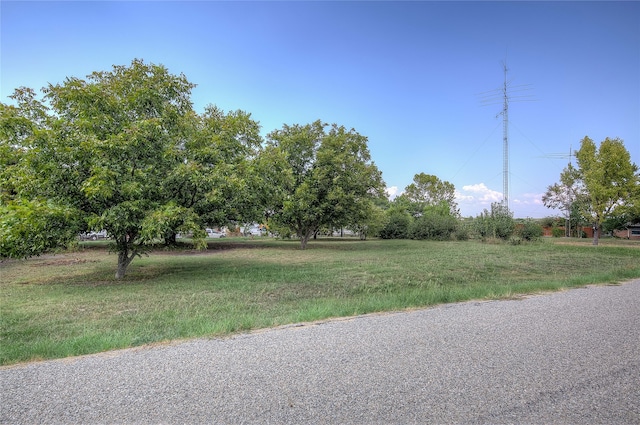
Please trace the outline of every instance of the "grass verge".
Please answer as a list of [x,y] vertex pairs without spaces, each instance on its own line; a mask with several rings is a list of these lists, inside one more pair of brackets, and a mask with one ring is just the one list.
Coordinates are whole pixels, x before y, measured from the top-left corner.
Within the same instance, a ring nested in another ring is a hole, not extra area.
[[0,264],[0,364],[66,357],[177,339],[222,335],[292,323],[375,312],[398,310],[473,299],[495,299],[512,298],[518,295],[597,283],[610,283],[640,277],[640,242],[604,241],[596,248],[585,240],[550,239],[518,246],[469,242],[396,241],[320,240],[311,242],[307,250],[301,251],[295,241],[230,239],[212,241],[207,251],[199,252],[186,248],[172,251],[159,250],[146,257],[134,260],[124,280],[115,281],[115,254],[109,254],[105,243],[84,244],[79,251],[20,261],[6,261]]

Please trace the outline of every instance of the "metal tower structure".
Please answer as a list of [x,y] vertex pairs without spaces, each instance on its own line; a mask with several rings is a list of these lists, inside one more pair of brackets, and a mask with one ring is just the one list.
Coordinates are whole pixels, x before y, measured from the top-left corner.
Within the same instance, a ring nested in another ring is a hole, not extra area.
[[[522,91],[529,90],[529,85],[511,86],[508,76],[508,68],[506,62],[502,62],[504,77],[504,81],[501,88],[493,90],[480,94],[482,104],[489,105],[502,104],[502,111],[495,117],[502,115],[503,123],[503,203],[509,211],[509,181],[510,177],[509,162],[509,105],[511,101],[533,101],[530,96],[520,94]],[[514,96],[513,93],[519,94]]]
[[505,62],[503,65],[504,73],[503,96],[503,108],[502,112],[503,122],[503,203],[508,211],[509,209],[509,154],[508,131],[508,107],[509,103],[507,75],[508,69]]

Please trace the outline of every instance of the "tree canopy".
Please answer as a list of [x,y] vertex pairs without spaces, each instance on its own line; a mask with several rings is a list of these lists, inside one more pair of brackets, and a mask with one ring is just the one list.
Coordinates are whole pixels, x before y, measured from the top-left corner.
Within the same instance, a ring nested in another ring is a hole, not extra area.
[[30,88],[18,88],[12,96],[14,105],[0,103],[0,256],[17,258],[37,255],[75,240],[80,232],[91,230],[107,230],[118,256],[116,278],[123,278],[132,260],[158,241],[175,242],[177,232],[190,232],[197,246],[204,246],[204,227],[269,221],[273,228],[299,235],[303,249],[311,236],[324,227],[353,227],[365,232],[379,221],[373,201],[382,195],[384,187],[380,171],[371,160],[365,136],[335,124],[330,126],[319,121],[306,125],[285,126],[270,133],[266,144],[260,135],[260,125],[245,111],[225,112],[213,105],[207,106],[202,114],[194,112],[190,92],[195,86],[183,75],[173,75],[164,67],[135,59],[129,66],[114,66],[111,70],[95,72],[83,78],[69,77],[59,84],[48,84],[39,96]]
[[560,182],[549,186],[543,198],[544,205],[549,208],[558,208],[563,211],[568,222],[577,224],[584,217],[591,221],[594,228],[594,245],[598,245],[599,231],[606,221],[611,229],[622,226],[640,216],[640,177],[637,166],[631,162],[630,156],[622,140],[606,138],[599,147],[586,135],[582,140],[580,149],[576,154],[578,168],[573,167],[570,162],[560,175]]
[[585,204],[586,198],[586,193],[580,175],[580,170],[576,169],[570,162],[560,175],[560,182],[550,185],[542,198],[543,203],[547,208],[560,209],[563,213],[566,220],[566,233],[569,237],[572,222],[577,224],[580,220],[576,216],[580,216],[580,206]]
[[[43,99],[37,99],[34,90],[23,88],[16,90],[13,96],[16,106],[0,104],[0,150],[3,154],[0,187],[2,198],[0,225],[0,255],[12,257],[37,255],[54,246],[65,245],[82,229],[106,230],[114,240],[118,261],[116,277],[122,278],[134,257],[145,252],[145,247],[159,238],[169,238],[179,231],[193,231],[197,243],[202,244],[204,239],[203,225],[221,223],[246,215],[247,210],[238,199],[253,191],[247,187],[246,175],[261,143],[258,124],[242,111],[226,113],[210,105],[201,116],[193,111],[190,97],[193,86],[184,75],[171,75],[165,67],[134,60],[130,66],[114,66],[111,71],[94,72],[85,79],[67,78],[62,84],[50,85],[44,89]],[[24,226],[33,228],[26,239],[19,231]],[[46,241],[35,233],[41,228],[47,231]],[[46,227],[42,223],[57,223]]]
[[274,205],[270,222],[274,227],[290,231],[299,237],[303,250],[310,238],[323,227],[340,227],[352,224],[353,218],[357,217],[364,221],[370,213],[372,200],[383,192],[384,187],[380,171],[371,160],[367,145],[367,138],[357,133],[354,129],[348,130],[343,126],[331,125],[327,131],[328,125],[319,120],[307,125],[284,125],[282,129],[274,131],[268,135],[268,147],[273,150],[274,168],[282,169],[289,178],[284,183],[279,205]]
[[444,203],[448,206],[451,215],[455,217],[459,215],[457,204],[455,201],[455,186],[450,182],[440,180],[437,176],[420,173],[414,176],[413,182],[405,188],[404,193],[401,197],[406,199],[411,205],[411,211],[415,214],[421,214],[425,208],[438,206]]
[[[581,146],[576,155],[581,177],[587,196],[587,215],[591,217],[595,230],[599,229],[604,220],[613,215],[618,215],[622,212],[635,210],[640,202],[640,176],[637,165],[631,162],[630,156],[622,140],[606,138],[598,147],[588,136],[581,141]],[[598,244],[598,231],[594,231],[594,245]]]

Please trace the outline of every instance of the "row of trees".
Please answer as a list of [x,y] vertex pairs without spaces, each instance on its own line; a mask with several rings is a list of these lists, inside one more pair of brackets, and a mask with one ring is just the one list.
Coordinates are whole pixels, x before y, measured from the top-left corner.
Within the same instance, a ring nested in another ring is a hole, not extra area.
[[132,260],[160,238],[171,244],[178,232],[193,232],[197,244],[204,244],[204,228],[234,223],[269,222],[273,228],[299,237],[303,249],[311,236],[324,226],[355,227],[369,218],[374,200],[383,195],[384,185],[380,172],[370,158],[366,137],[336,124],[330,126],[319,121],[305,125],[286,125],[262,139],[259,124],[243,111],[226,112],[209,105],[202,114],[194,112],[190,98],[194,85],[182,75],[171,75],[165,67],[134,60],[130,66],[114,66],[110,72],[95,72],[83,79],[68,78],[61,84],[46,86],[40,99],[32,89],[18,88],[13,95],[14,105],[0,103],[0,254],[4,257],[28,257],[67,244],[87,229],[105,229],[113,239],[118,257],[116,277],[123,278]]
[[[541,224],[531,219],[521,220],[514,219],[512,212],[502,203],[497,202],[474,218],[460,218],[456,204],[442,201],[427,205],[420,209],[418,205],[402,195],[389,203],[384,212],[376,234],[380,237],[386,239],[395,239],[466,240],[472,237],[483,240],[491,239],[500,240],[510,240],[518,243],[524,240],[533,240],[542,236],[543,228]],[[416,175],[417,178],[424,175]]]
[[[171,75],[165,67],[134,60],[130,66],[114,66],[111,71],[95,72],[83,79],[69,77],[62,83],[45,87],[40,98],[33,89],[19,88],[12,94],[13,105],[0,103],[0,257],[29,257],[69,243],[83,230],[106,230],[113,239],[118,258],[116,277],[123,278],[131,261],[159,238],[171,245],[178,233],[193,233],[196,245],[204,245],[204,228],[255,222],[268,223],[271,231],[283,236],[298,236],[303,250],[311,237],[324,230],[347,227],[362,235],[373,234],[386,238],[449,239],[455,234],[462,239],[468,230],[461,224],[453,185],[432,175],[418,174],[402,194],[390,203],[385,196],[381,173],[371,159],[366,137],[351,129],[318,121],[303,125],[286,125],[262,138],[259,124],[243,111],[225,112],[210,104],[202,113],[194,112],[190,94],[194,86],[184,75]],[[568,218],[576,208],[592,216],[597,226],[613,215],[639,216],[638,173],[621,141],[605,139],[598,151],[592,141],[586,137],[578,154],[578,170],[569,165],[561,177],[561,183],[549,188],[544,204],[567,211]],[[513,232],[513,217],[501,204],[495,204],[474,220],[474,230],[479,236],[504,238]]]
[[542,199],[545,206],[563,211],[567,229],[576,228],[584,223],[591,223],[594,229],[594,245],[598,245],[599,230],[615,230],[628,224],[640,222],[640,176],[637,165],[632,162],[622,140],[606,138],[598,147],[588,136],[581,141],[581,147],[576,153],[578,168],[569,163],[561,173],[559,182],[549,186]]
[[379,214],[380,218],[376,227],[377,235],[386,239],[398,239],[403,238],[445,240],[450,239],[457,229],[460,216],[455,197],[455,186],[449,182],[440,180],[437,176],[421,173],[415,175],[412,183],[407,186],[402,194],[390,202],[386,200],[379,204],[384,210],[383,214]]

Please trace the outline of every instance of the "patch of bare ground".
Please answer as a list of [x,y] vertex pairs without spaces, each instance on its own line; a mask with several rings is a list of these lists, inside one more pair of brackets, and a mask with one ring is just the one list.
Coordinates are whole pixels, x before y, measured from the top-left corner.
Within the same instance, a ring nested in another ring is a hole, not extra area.
[[78,258],[60,258],[48,261],[44,261],[29,265],[31,267],[55,266],[64,266],[96,262],[95,260],[90,260]]
[[[633,248],[640,249],[640,242],[636,241],[622,240],[617,241],[609,241],[601,242],[598,246],[610,247]],[[581,247],[589,246],[593,246],[590,238],[589,240],[579,241],[575,240],[569,241],[554,241],[554,245],[573,246],[583,246]]]
[[168,248],[161,248],[152,250],[149,254],[157,255],[186,256],[209,255],[225,251],[240,249],[251,249],[260,248],[261,246],[257,244],[237,243],[226,243],[222,244],[216,243],[214,244],[208,244],[207,249],[197,250],[199,249],[187,249],[182,247]]

